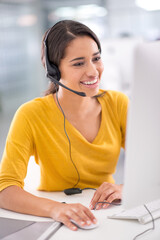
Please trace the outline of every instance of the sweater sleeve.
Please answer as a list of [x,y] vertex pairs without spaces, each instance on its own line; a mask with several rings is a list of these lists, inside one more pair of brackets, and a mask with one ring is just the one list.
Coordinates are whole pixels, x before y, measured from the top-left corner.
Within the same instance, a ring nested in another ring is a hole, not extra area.
[[7,138],[5,148],[3,153],[2,160],[0,166],[0,191],[1,191],[7,187],[12,185],[16,185],[22,188],[23,188],[24,184],[24,178],[26,177],[28,162],[31,155],[33,155],[33,140],[31,128],[26,116],[25,111],[25,107],[22,105],[17,111],[12,121]]

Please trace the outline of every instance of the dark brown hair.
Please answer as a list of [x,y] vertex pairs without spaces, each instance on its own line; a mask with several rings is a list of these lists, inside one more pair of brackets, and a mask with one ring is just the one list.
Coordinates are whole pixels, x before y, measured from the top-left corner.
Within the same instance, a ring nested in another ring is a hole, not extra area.
[[[79,22],[71,20],[62,20],[64,21],[57,22],[55,25],[45,32],[44,37],[43,35],[41,54],[41,58],[43,66],[45,67],[45,61],[44,44],[44,40],[49,30],[48,38],[47,36],[47,41],[48,57],[50,62],[58,67],[59,67],[60,62],[65,56],[65,50],[67,46],[68,46],[70,42],[80,36],[88,36],[92,38],[97,44],[99,50],[101,53],[101,47],[100,42],[95,33],[89,28],[85,25]],[[48,89],[45,93],[45,95],[52,94],[50,93],[55,93],[55,86],[53,82],[51,82]]]

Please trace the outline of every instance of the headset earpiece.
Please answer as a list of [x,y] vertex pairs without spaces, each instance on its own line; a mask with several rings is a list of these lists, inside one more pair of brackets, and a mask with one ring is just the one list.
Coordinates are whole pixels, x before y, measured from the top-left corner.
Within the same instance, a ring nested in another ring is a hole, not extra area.
[[[58,81],[60,80],[61,76],[60,72],[57,66],[53,64],[50,63],[50,64],[49,68],[47,65],[47,69],[48,71],[47,72],[49,76],[48,77],[50,76],[54,78]],[[52,82],[52,79],[51,80]]]
[[60,80],[61,76],[60,72],[58,68],[55,64],[50,63],[48,55],[47,41],[48,35],[50,31],[51,30],[49,30],[44,40],[44,44],[45,56],[46,72],[47,77],[49,77],[52,82],[52,80],[53,78],[57,80],[58,81]]

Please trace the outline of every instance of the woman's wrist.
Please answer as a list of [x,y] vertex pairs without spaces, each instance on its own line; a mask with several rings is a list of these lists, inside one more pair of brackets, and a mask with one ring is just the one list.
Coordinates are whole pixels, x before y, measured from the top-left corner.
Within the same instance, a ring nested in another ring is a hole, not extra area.
[[58,211],[59,207],[62,207],[62,204],[65,204],[63,203],[51,200],[50,199],[46,207],[45,208],[46,213],[48,217],[55,219],[54,216],[55,216],[57,211]]

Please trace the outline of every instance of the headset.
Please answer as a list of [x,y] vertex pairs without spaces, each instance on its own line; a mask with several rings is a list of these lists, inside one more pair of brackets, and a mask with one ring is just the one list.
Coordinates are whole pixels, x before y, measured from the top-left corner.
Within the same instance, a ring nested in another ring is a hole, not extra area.
[[54,83],[59,85],[68,90],[80,96],[85,97],[86,97],[86,94],[83,92],[79,92],[69,88],[60,82],[61,75],[59,70],[57,66],[49,61],[48,52],[47,42],[49,33],[50,33],[51,29],[49,29],[46,35],[44,40],[45,56],[45,60],[46,74],[47,78],[48,78],[52,81],[50,82],[54,82]]
[[83,189],[77,188],[74,187],[78,184],[78,183],[80,180],[80,176],[77,168],[73,160],[72,161],[71,150],[71,143],[68,135],[65,128],[65,115],[61,106],[58,99],[57,90],[57,84],[70,91],[80,96],[85,97],[86,97],[86,94],[83,92],[79,92],[69,88],[61,83],[60,81],[61,75],[59,70],[57,66],[49,61],[48,52],[48,46],[47,42],[49,33],[50,33],[51,29],[49,29],[45,37],[44,42],[45,58],[46,76],[48,78],[52,81],[51,82],[55,83],[56,91],[56,95],[58,104],[61,110],[64,117],[64,130],[69,142],[69,146],[70,158],[74,166],[77,173],[78,177],[77,183],[72,187],[74,188],[65,189],[64,192],[66,195],[70,195],[74,194],[81,193]]

